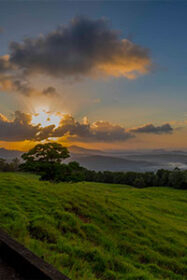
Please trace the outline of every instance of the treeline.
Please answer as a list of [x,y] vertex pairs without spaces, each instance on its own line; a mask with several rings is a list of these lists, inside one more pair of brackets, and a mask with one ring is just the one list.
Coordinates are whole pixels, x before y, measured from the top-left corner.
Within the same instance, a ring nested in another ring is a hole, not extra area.
[[154,186],[166,186],[181,189],[187,189],[187,170],[183,171],[177,168],[175,168],[175,169],[171,171],[162,169],[157,170],[157,172],[146,172],[142,173],[138,172],[109,172],[111,171],[98,172],[87,170],[84,171],[85,179],[85,181],[90,181],[108,183],[120,184],[124,184],[131,185],[138,188],[142,188]]
[[30,164],[27,163],[20,166],[21,170],[26,171],[33,172],[40,175],[42,180],[47,180],[59,182],[61,181],[72,182],[86,181],[93,182],[97,182],[119,184],[124,184],[133,186],[138,188],[142,188],[154,186],[169,186],[174,188],[183,189],[187,189],[187,170],[183,171],[177,168],[171,171],[162,169],[160,169],[156,172],[146,172],[142,173],[138,172],[114,172],[108,171],[98,172],[81,167],[78,162],[73,161],[68,164],[55,163],[37,162]]
[[18,171],[19,169],[20,164],[20,160],[18,158],[12,159],[12,161],[11,162],[7,162],[4,158],[0,158],[0,171],[3,172],[11,172]]

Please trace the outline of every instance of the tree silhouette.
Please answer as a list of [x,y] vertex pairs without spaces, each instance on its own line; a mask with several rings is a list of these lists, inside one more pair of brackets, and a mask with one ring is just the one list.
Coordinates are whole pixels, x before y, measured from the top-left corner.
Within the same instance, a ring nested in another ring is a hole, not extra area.
[[51,143],[41,144],[39,144],[37,145],[28,152],[23,154],[22,157],[26,162],[42,162],[55,163],[59,163],[64,159],[68,158],[70,156],[67,148],[62,146],[61,144],[53,142],[49,142]]

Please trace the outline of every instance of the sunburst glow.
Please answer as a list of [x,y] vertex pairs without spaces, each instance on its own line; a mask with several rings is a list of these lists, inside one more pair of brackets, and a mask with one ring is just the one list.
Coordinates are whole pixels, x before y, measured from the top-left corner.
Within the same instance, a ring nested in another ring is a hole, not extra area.
[[51,112],[46,108],[41,107],[37,109],[35,114],[32,115],[32,122],[31,120],[32,125],[40,125],[41,127],[45,127],[51,125],[55,125],[55,127],[58,127],[62,117],[62,115],[61,113],[57,113]]

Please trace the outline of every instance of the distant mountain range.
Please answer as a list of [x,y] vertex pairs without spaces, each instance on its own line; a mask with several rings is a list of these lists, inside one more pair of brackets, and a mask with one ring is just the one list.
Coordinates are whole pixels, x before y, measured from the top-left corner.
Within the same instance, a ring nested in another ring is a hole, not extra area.
[[153,162],[152,164],[142,160],[137,160],[122,158],[108,156],[98,155],[93,155],[79,156],[74,154],[71,158],[67,160],[69,162],[73,160],[79,162],[81,166],[85,167],[91,170],[102,171],[107,171],[105,170],[112,171],[142,171],[151,166],[153,167],[154,166]]
[[68,148],[71,153],[78,154],[85,154],[83,155],[90,154],[103,154],[104,152],[100,150],[91,149],[87,149],[79,146],[74,145],[69,147]]
[[81,147],[73,146],[69,148],[71,153],[71,157],[68,161],[74,160],[79,162],[83,166],[89,169],[97,170],[124,171],[153,171],[162,168],[168,169],[172,169],[176,167],[183,169],[187,169],[187,151],[179,150],[174,151],[172,150],[157,149],[153,150],[112,150],[104,151],[85,149]]
[[10,160],[17,157],[19,158],[23,152],[15,150],[9,150],[2,148],[0,148],[0,158],[4,158],[8,160],[10,159]]
[[[79,146],[75,145],[68,147],[71,157],[64,162],[78,161],[82,166],[92,170],[101,171],[107,170],[114,171],[153,171],[162,168],[168,169],[172,169],[176,167],[183,169],[187,169],[187,151],[178,150],[172,151],[162,149],[152,150],[131,150],[133,151],[125,150],[114,150],[104,151],[91,149],[87,149]],[[9,161],[16,157],[20,158],[23,152],[14,150],[8,150],[0,147],[0,158],[4,158]]]

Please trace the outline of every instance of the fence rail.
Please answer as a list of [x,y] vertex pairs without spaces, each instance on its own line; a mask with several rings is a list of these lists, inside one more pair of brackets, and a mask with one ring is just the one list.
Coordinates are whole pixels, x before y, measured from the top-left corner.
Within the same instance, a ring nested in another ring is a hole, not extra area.
[[47,263],[42,259],[38,257],[26,248],[21,244],[10,237],[4,230],[0,229],[0,280],[13,280],[11,279],[19,280],[70,280],[69,278],[62,274],[58,271],[51,265]]

